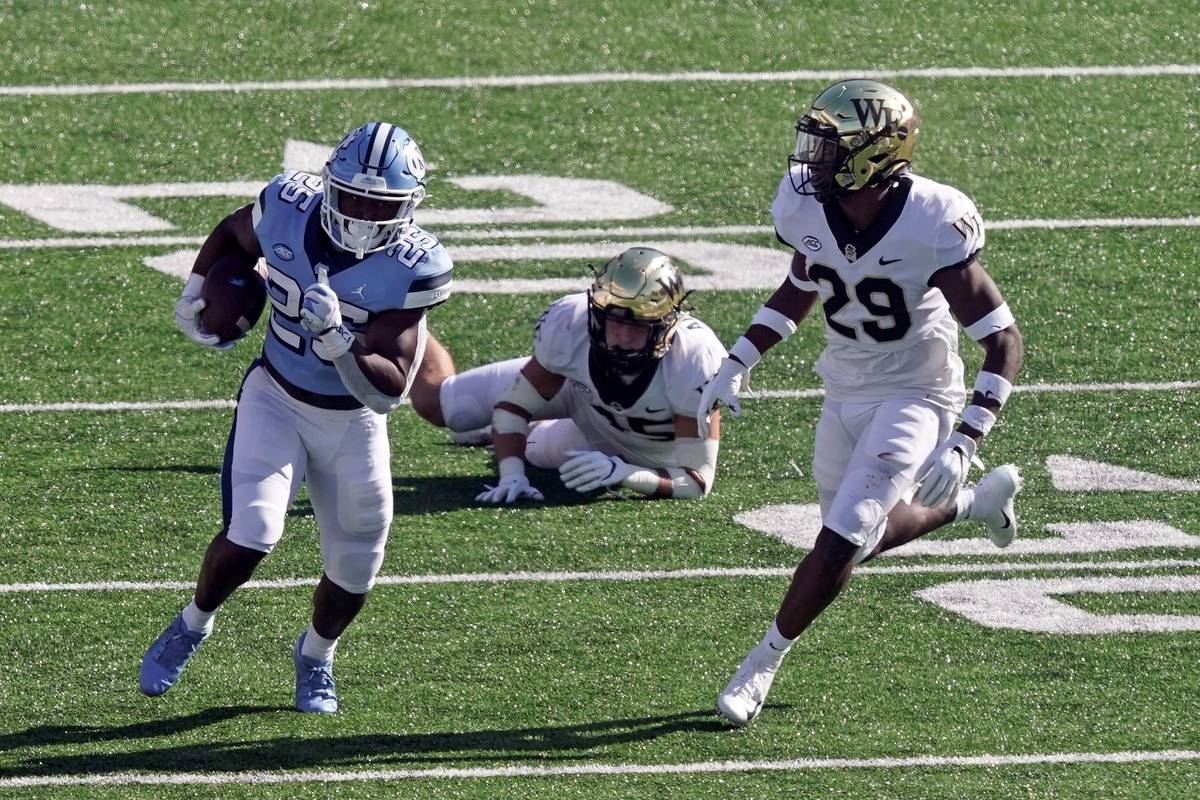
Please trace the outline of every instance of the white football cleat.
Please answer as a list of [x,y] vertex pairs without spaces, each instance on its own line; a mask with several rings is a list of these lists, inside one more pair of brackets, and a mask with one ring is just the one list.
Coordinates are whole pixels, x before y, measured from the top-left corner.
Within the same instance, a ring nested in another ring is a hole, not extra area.
[[746,657],[717,700],[717,712],[730,723],[736,726],[744,726],[758,716],[775,677],[776,669],[760,664],[753,650]]
[[1023,480],[1016,466],[1008,464],[996,468],[984,475],[975,488],[975,493],[970,513],[970,518],[982,521],[988,531],[990,539],[995,546],[1001,548],[1008,547],[1017,536],[1017,517],[1015,513],[1014,498],[1023,486]]

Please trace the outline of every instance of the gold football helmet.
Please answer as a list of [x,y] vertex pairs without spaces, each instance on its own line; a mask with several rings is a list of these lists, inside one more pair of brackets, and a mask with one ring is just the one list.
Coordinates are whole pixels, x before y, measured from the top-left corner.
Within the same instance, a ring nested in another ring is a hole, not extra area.
[[880,183],[906,169],[910,163],[918,136],[918,121],[914,105],[895,88],[874,80],[854,79],[839,82],[823,90],[797,122],[797,138],[795,150],[789,160],[790,165],[804,165],[808,169],[790,171],[793,188],[800,194],[815,195],[819,202],[825,203],[841,195]]
[[[620,372],[638,372],[664,356],[669,348],[678,323],[681,306],[686,296],[680,272],[669,256],[657,250],[644,247],[634,247],[626,250],[608,262],[597,274],[588,292],[589,310],[589,333],[593,350],[607,366]],[[648,333],[645,344],[639,351],[608,346],[605,323],[609,317],[647,327]]]

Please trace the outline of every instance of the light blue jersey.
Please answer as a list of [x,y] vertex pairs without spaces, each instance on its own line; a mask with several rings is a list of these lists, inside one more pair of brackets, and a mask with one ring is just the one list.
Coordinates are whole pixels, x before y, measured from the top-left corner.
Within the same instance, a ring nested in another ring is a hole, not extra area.
[[436,237],[412,224],[395,245],[360,259],[332,244],[319,223],[323,186],[320,176],[293,170],[276,177],[263,189],[253,207],[253,225],[268,267],[268,295],[272,308],[262,356],[268,370],[294,397],[326,408],[356,408],[362,405],[347,389],[318,339],[303,328],[300,318],[301,297],[306,289],[315,282],[318,266],[327,267],[330,286],[338,296],[344,324],[361,339],[369,323],[381,312],[394,309],[413,309],[433,306],[447,300],[452,290],[452,260]]

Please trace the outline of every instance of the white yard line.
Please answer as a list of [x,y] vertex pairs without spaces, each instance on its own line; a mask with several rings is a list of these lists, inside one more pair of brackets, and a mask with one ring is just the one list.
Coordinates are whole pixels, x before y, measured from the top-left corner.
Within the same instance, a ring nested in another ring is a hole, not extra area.
[[20,788],[58,786],[201,785],[231,785],[333,783],[443,779],[543,778],[552,777],[717,774],[765,771],[776,772],[848,770],[885,770],[923,768],[946,769],[996,768],[1012,766],[1157,763],[1200,760],[1200,750],[1161,750],[1156,751],[1076,752],[945,756],[935,755],[865,758],[806,758],[779,760],[690,762],[670,764],[580,764],[556,766],[521,766],[335,771],[316,770],[190,773],[174,772],[52,775],[0,778],[0,788]]
[[1200,75],[1200,64],[1167,64],[1163,65],[1097,65],[1093,66],[921,68],[887,70],[841,69],[751,72],[691,71],[663,73],[635,72],[608,72],[530,75],[509,75],[415,78],[360,78],[222,82],[166,82],[0,86],[0,96],[60,96],[279,91],[322,91],[412,89],[517,88],[565,85],[590,85],[604,83],[674,83],[707,82],[756,83],[814,81],[833,81],[851,77],[872,78],[882,80],[905,78],[1062,78],[1191,76]]
[[[791,575],[795,566],[704,568],[669,570],[637,570],[476,573],[378,576],[376,586],[470,584],[597,582],[637,582],[674,580],[742,578],[777,578]],[[1163,559],[1138,561],[1086,561],[962,563],[900,564],[889,566],[870,565],[857,567],[855,576],[885,575],[994,573],[1182,569],[1200,568],[1200,559]],[[18,594],[56,592],[161,591],[189,591],[195,588],[195,581],[97,581],[73,583],[55,583],[43,582],[0,584],[0,594]],[[315,577],[248,581],[243,587],[249,589],[284,589],[316,585]]]
[[[584,239],[601,240],[650,237],[698,237],[756,235],[771,235],[775,232],[771,226],[751,225],[731,225],[727,226],[675,226],[552,228],[526,229],[515,228],[440,230],[437,236],[446,242],[511,239]],[[201,236],[161,235],[157,236],[110,237],[98,236],[0,240],[0,250],[39,249],[78,249],[107,247],[199,246],[206,238]],[[987,224],[989,231],[1034,229],[1047,230],[1086,228],[1200,227],[1200,216],[1181,217],[1128,217],[1081,219],[1028,219],[990,220]]]
[[201,236],[177,236],[148,236],[119,238],[115,237],[63,237],[43,239],[30,239],[0,240],[0,250],[41,249],[59,248],[68,249],[122,246],[127,247],[172,246],[201,246],[207,237]]
[[[181,400],[177,401],[147,401],[79,402],[0,404],[0,413],[31,413],[88,411],[99,412],[182,410],[232,409],[235,405],[233,400]],[[1040,394],[1107,392],[1185,391],[1200,389],[1200,381],[1170,381],[1159,382],[1032,384],[1014,386],[1015,393]],[[823,397],[823,390],[819,388],[800,389],[771,389],[752,391],[745,399],[811,399]]]
[[[1014,393],[1037,394],[1144,391],[1182,391],[1200,389],[1200,381],[1174,381],[1170,382],[1087,383],[1075,383],[1053,384],[1044,383],[1020,385],[1013,386]],[[770,389],[755,391],[752,386],[747,396],[750,399],[810,399],[823,397],[824,393],[821,388],[797,389]],[[0,412],[5,408],[0,405]]]
[[188,401],[117,402],[100,403],[86,402],[70,402],[35,404],[13,404],[0,406],[0,412],[21,413],[91,411],[143,411],[229,409],[235,406],[234,400],[194,400]]

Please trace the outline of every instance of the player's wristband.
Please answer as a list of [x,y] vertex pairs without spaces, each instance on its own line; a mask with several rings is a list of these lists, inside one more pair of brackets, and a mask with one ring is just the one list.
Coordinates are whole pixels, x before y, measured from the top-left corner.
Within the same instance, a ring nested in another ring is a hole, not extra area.
[[972,404],[966,407],[962,414],[962,423],[979,432],[981,438],[986,436],[995,424],[997,417],[993,412],[981,406]]
[[996,401],[1000,407],[1004,406],[1013,389],[1013,384],[1001,375],[985,371],[981,371],[978,375],[974,387],[974,391],[986,399]]
[[354,335],[343,325],[322,332],[318,337],[326,351],[326,355],[330,360],[334,360],[348,352],[355,341]]
[[745,336],[741,336],[729,350],[729,357],[744,366],[747,371],[753,368],[761,359],[761,354],[755,345]]

